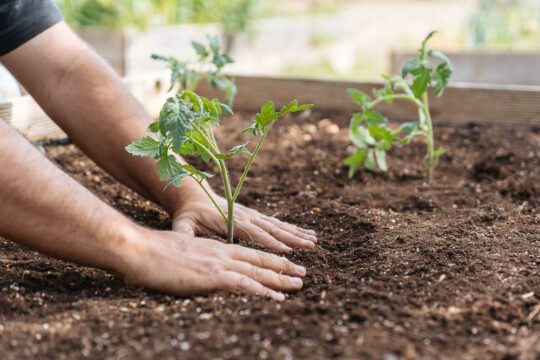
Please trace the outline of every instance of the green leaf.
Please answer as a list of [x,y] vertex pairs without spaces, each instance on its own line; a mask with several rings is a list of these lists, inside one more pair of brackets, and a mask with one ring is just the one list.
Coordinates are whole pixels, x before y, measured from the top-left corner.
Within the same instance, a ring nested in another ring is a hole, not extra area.
[[411,88],[416,98],[420,98],[426,91],[431,82],[431,72],[432,70],[422,65],[413,71],[414,79],[413,83]]
[[370,148],[367,152],[366,158],[364,164],[365,168],[371,171],[376,172],[377,172],[377,164],[375,158],[375,150],[372,148]]
[[234,62],[231,57],[225,54],[221,54],[213,57],[212,63],[219,69],[223,68],[225,66]]
[[405,64],[403,65],[402,70],[402,77],[405,78],[410,74],[411,74],[418,68],[419,64],[419,63],[418,59],[414,58],[407,60]]
[[216,158],[223,160],[227,160],[235,156],[235,155],[242,154],[252,155],[248,148],[247,147],[248,143],[245,144],[239,145],[238,145],[234,147],[226,153],[216,154]]
[[193,41],[192,44],[193,47],[201,59],[205,59],[210,55],[207,49],[203,44],[199,42]]
[[301,112],[302,111],[307,110],[313,107],[313,104],[307,104],[299,105],[297,100],[296,99],[289,103],[289,104],[282,107],[279,113],[280,117],[285,115],[289,113]]
[[259,127],[263,128],[264,127],[268,124],[276,120],[278,116],[277,112],[276,114],[274,103],[271,101],[269,101],[263,105],[258,113],[255,118],[256,119],[256,123]]
[[213,174],[201,171],[197,169],[191,165],[187,164],[183,164],[185,165],[182,165],[183,170],[198,181],[200,182],[211,178],[214,176]]
[[374,151],[374,156],[377,166],[381,171],[386,172],[388,169],[387,163],[386,159],[387,155],[385,150],[376,148]]
[[159,121],[154,121],[156,122],[153,122],[148,126],[147,131],[154,133],[159,133],[160,131],[159,125]]
[[375,126],[386,125],[387,123],[387,119],[379,112],[372,109],[369,109],[364,112],[364,116],[369,126],[370,125]]
[[437,159],[444,155],[445,153],[445,149],[442,147],[440,147],[436,149],[434,155],[436,159]]
[[350,88],[347,91],[353,102],[363,107],[367,106],[371,99],[370,99],[369,95],[362,91],[356,89]]
[[433,78],[434,83],[435,81],[435,87],[434,94],[437,96],[441,96],[445,89],[448,84],[452,74],[452,70],[447,63],[440,63],[436,69]]
[[352,179],[358,170],[364,163],[366,159],[367,153],[366,149],[362,149],[357,151],[348,157],[344,160],[344,164],[348,166],[349,170],[348,175],[350,179]]
[[219,54],[220,50],[220,46],[218,37],[216,36],[211,36],[209,35],[207,36],[210,48],[214,54]]
[[181,164],[177,160],[174,156],[170,155],[165,156],[160,158],[157,164],[157,168],[160,175],[160,179],[169,181],[165,187],[172,185],[179,187],[181,180],[189,175],[183,168]]
[[404,122],[398,129],[406,135],[409,135],[417,131],[418,129],[418,123],[416,122]]
[[160,150],[160,141],[148,136],[145,136],[133,142],[126,147],[126,151],[131,154],[135,156],[145,157],[146,156],[155,157],[159,156]]
[[368,128],[370,135],[377,141],[383,141],[391,143],[394,142],[398,142],[400,139],[391,131],[385,128],[380,127],[371,125],[369,125]]
[[423,41],[420,49],[419,50],[419,58],[423,60],[426,55],[426,48],[428,41],[438,32],[436,31],[431,31],[426,37]]
[[187,131],[191,130],[192,127],[191,122],[193,115],[184,103],[183,105],[177,98],[169,98],[161,110],[159,121],[160,130],[163,136],[171,136],[174,148],[178,148],[184,140]]
[[365,148],[376,143],[375,139],[372,137],[368,129],[362,125],[357,126],[351,126],[349,133],[350,133],[350,138],[354,145],[360,149]]

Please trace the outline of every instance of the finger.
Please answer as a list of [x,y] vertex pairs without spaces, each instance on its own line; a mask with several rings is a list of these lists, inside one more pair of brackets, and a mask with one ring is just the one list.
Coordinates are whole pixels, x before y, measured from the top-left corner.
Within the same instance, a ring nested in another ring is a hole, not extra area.
[[315,242],[312,240],[307,240],[303,238],[281,228],[274,224],[259,218],[251,218],[252,223],[256,225],[265,231],[279,241],[288,245],[292,247],[311,249],[315,247]]
[[270,249],[282,252],[290,252],[292,249],[285,244],[279,241],[275,238],[259,227],[249,222],[245,221],[241,221],[236,223],[237,227],[236,235],[241,239],[259,244],[269,249]]
[[187,218],[180,218],[180,219],[174,222],[172,226],[173,230],[174,231],[187,234],[193,236],[195,235],[195,225],[192,220],[191,220]]
[[314,230],[310,230],[306,229],[281,221],[278,219],[264,215],[260,216],[265,220],[273,224],[278,226],[284,230],[288,231],[298,236],[303,237],[308,240],[313,240],[311,241],[317,242],[317,234]]
[[267,297],[277,301],[285,301],[285,296],[284,294],[273,290],[264,286],[258,282],[245,275],[232,271],[227,271],[222,274],[220,288],[223,290],[227,290],[251,295]]
[[227,246],[230,256],[234,259],[246,262],[261,268],[269,269],[274,271],[296,276],[306,276],[306,270],[303,266],[297,265],[282,257],[261,251],[247,248],[237,245],[229,245]]
[[300,290],[303,285],[302,279],[298,277],[293,277],[270,270],[259,267],[246,262],[238,261],[232,261],[224,266],[228,269],[247,276],[265,286],[274,290],[285,291],[290,292]]

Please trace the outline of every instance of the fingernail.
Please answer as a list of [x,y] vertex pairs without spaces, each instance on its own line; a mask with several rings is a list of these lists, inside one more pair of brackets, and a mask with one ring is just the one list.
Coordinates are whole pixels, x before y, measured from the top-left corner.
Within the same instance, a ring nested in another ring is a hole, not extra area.
[[306,270],[305,267],[298,265],[297,266],[296,264],[295,269],[298,274],[304,275],[306,274]]
[[308,230],[308,233],[312,235],[316,235],[318,233],[316,231],[312,230]]
[[303,285],[303,283],[302,279],[294,277],[295,278],[291,278],[291,281],[293,285],[298,286],[299,286],[299,287]]
[[285,299],[285,295],[283,293],[275,292],[273,293],[272,294],[272,298],[277,301],[284,301]]
[[288,247],[289,246],[282,245],[281,247],[280,245],[280,250],[284,252],[288,252],[292,251],[292,248]]

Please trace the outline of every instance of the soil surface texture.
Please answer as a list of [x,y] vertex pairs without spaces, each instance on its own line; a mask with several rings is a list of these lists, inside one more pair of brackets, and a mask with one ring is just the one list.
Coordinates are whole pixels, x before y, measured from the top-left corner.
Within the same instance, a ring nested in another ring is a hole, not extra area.
[[[314,251],[294,251],[289,258],[309,268],[304,289],[281,303],[238,295],[221,293],[187,299],[164,295],[125,285],[121,280],[107,273],[48,258],[0,238],[0,358],[5,359],[105,359],[291,359],[362,358],[385,359],[540,359],[540,130],[529,126],[491,126],[474,124],[458,127],[436,127],[436,141],[446,149],[430,186],[424,180],[422,162],[425,146],[422,141],[392,151],[387,174],[361,172],[350,181],[342,161],[352,150],[347,139],[347,116],[314,112],[309,116],[288,118],[275,127],[257,160],[239,201],[264,213],[319,232],[319,244]],[[38,146],[47,157],[105,201],[147,227],[166,229],[171,225],[164,212],[115,181],[72,145]],[[225,149],[242,142],[239,132],[248,122],[247,114],[224,120],[217,135]],[[239,177],[246,159],[236,157],[229,165],[234,180]],[[219,179],[213,179],[213,185],[220,192]]]

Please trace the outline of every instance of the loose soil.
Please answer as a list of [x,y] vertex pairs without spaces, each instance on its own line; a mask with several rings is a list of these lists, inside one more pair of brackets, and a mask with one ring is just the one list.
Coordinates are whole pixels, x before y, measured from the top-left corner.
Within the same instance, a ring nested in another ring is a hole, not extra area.
[[[230,294],[216,294],[188,299],[159,294],[124,285],[122,281],[107,273],[54,260],[0,238],[0,349],[3,359],[41,358],[198,359],[276,359],[371,358],[376,359],[451,358],[540,359],[540,130],[525,126],[489,126],[437,127],[437,140],[447,149],[430,187],[424,181],[421,164],[424,148],[422,141],[392,152],[390,173],[384,175],[362,172],[350,181],[342,161],[349,151],[346,116],[314,113],[308,118],[288,118],[275,128],[254,167],[240,202],[289,222],[318,230],[321,239],[315,251],[296,251],[290,256],[309,270],[304,289],[282,303]],[[163,212],[113,180],[72,145],[39,147],[50,159],[108,203],[144,225],[164,230],[171,225]],[[225,120],[218,137],[228,146],[240,142],[235,130],[247,124],[246,116]],[[237,158],[229,168],[237,179],[244,162]]]

